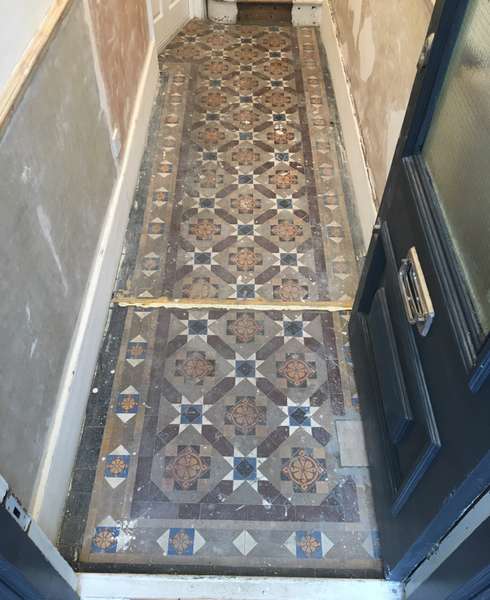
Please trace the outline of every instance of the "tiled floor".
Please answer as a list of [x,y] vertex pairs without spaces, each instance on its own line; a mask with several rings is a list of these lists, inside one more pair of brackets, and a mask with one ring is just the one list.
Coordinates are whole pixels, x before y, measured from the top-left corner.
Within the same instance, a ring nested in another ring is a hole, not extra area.
[[[381,574],[367,465],[346,334],[348,313],[258,311],[209,308],[202,310],[124,308],[115,306],[100,357],[60,541],[63,554],[80,569],[199,572],[291,573],[365,576]],[[193,20],[161,55],[162,87],[157,100],[118,286],[130,295],[199,298],[262,298],[280,300],[351,300],[358,276],[349,218],[347,182],[333,100],[315,28],[214,25]]]

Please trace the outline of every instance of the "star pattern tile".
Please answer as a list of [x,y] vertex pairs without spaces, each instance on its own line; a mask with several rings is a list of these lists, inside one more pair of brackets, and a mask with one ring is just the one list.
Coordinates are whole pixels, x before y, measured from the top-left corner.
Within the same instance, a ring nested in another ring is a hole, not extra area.
[[[379,574],[381,562],[367,467],[343,467],[339,420],[359,423],[360,418],[346,331],[349,314],[337,313],[262,311],[207,308],[203,310],[114,308],[97,372],[99,394],[91,396],[68,508],[59,545],[68,560],[95,568],[110,564],[128,571],[150,564],[153,570],[220,569],[309,574],[347,572],[354,576]],[[314,29],[279,26],[229,26],[193,20],[178,34],[159,57],[162,78],[137,197],[130,224],[130,240],[118,285],[130,294],[148,298],[164,295],[176,298],[262,298],[278,300],[352,300],[356,284],[356,269],[345,200],[346,188],[338,151],[340,139],[318,36]]]

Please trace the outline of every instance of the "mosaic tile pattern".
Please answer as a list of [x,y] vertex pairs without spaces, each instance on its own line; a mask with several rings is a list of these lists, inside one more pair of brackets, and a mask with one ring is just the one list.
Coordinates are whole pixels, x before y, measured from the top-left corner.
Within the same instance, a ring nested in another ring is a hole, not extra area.
[[[114,307],[99,360],[59,545],[66,558],[78,568],[152,572],[200,572],[378,576],[381,567],[368,470],[361,447],[360,420],[347,339],[348,313],[284,313],[280,311],[149,309]],[[338,133],[332,121],[316,31],[312,28],[223,26],[194,21],[187,25],[161,57],[162,81],[128,235],[127,253],[118,284],[132,294],[201,297],[259,297],[283,299],[351,299],[357,278],[337,151]]]
[[356,269],[343,195],[342,175],[337,154],[337,131],[333,125],[316,32],[313,28],[226,26],[193,21],[179,34],[160,57],[161,70],[168,76],[167,104],[160,118],[158,151],[154,154],[144,220],[140,228],[138,255],[125,289],[132,295],[204,298],[263,298],[283,300],[315,299],[350,300],[355,293]]
[[[225,310],[148,310],[126,309],[100,452],[95,467],[95,482],[81,539],[79,561],[84,564],[175,566],[315,569],[323,572],[376,573],[380,566],[367,467],[342,466],[336,424],[359,422],[346,333],[348,314],[257,312]],[[131,350],[135,343],[146,349],[135,362]]]

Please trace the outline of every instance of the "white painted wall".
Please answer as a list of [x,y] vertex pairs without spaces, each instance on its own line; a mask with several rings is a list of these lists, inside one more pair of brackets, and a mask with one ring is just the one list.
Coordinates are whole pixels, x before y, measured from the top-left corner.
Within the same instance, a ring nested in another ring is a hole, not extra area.
[[23,54],[37,31],[54,0],[0,0],[0,95],[4,89],[13,70],[20,60]]

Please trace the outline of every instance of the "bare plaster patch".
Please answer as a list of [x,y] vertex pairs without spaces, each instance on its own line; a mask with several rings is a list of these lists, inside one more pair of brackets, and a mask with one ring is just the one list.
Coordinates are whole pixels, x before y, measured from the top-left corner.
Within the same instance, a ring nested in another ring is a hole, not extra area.
[[360,30],[361,20],[362,4],[360,0],[350,0],[348,5],[349,9],[353,14],[353,24],[352,28],[353,36],[357,43]]
[[376,56],[376,50],[373,35],[373,25],[371,16],[367,16],[363,24],[362,29],[359,35],[359,45],[358,43],[360,60],[360,76],[363,81],[367,81],[373,72]]
[[399,137],[405,114],[405,110],[392,110],[389,114],[385,150],[387,172],[388,174]]

